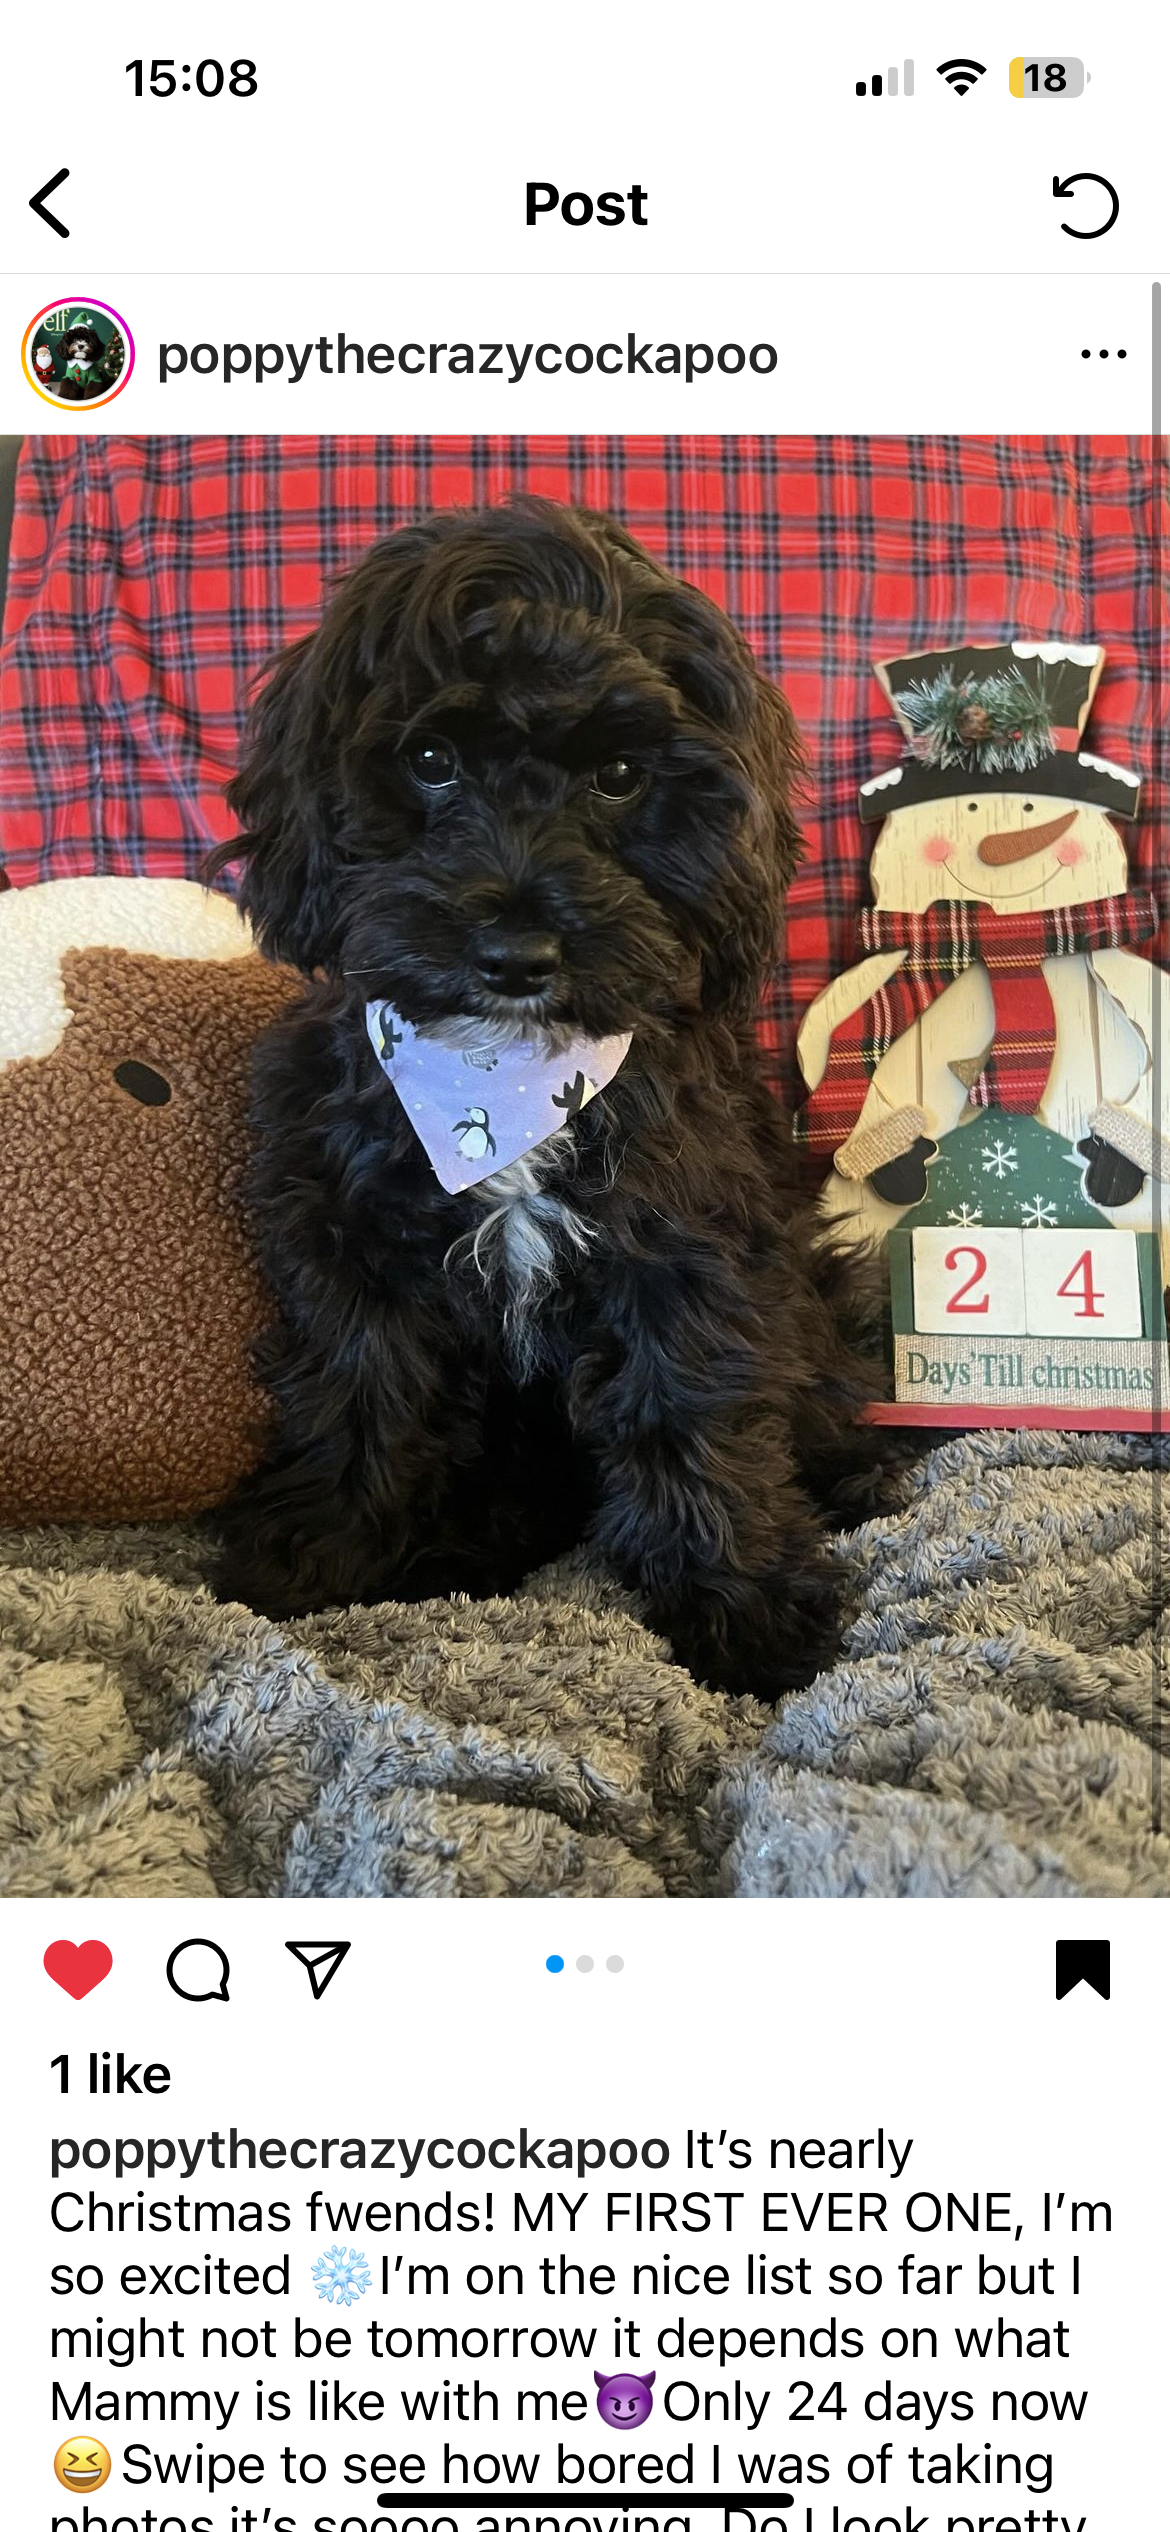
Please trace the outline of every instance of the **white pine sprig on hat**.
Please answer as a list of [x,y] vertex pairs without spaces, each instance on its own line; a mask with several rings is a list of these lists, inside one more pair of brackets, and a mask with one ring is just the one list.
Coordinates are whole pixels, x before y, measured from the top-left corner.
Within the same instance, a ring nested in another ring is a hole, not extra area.
[[982,678],[970,673],[957,682],[949,666],[930,679],[911,681],[898,695],[898,706],[911,728],[910,753],[921,763],[942,770],[1025,773],[1055,751],[1055,740],[1044,684],[1034,686],[1018,669],[998,670]]

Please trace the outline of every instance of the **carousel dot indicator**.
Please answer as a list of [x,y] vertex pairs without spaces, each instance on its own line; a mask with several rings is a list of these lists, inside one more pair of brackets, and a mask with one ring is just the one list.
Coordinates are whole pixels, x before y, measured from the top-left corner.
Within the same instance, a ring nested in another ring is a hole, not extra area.
[[622,1956],[614,1954],[607,1958],[606,1969],[612,1973],[620,1973],[624,1968],[624,1960]]
[[577,1958],[576,1965],[578,1972],[585,1973],[591,1973],[595,1965],[592,1955],[582,1955]]
[[565,1966],[563,1956],[554,1953],[546,1957],[546,1969],[551,1973],[560,1973]]

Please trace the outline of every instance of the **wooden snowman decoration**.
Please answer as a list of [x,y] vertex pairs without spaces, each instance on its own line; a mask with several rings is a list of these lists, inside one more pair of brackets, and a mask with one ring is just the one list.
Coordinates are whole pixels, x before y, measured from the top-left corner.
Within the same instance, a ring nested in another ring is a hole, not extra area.
[[[861,786],[861,818],[880,827],[871,863],[874,904],[861,915],[862,958],[813,1002],[800,1029],[797,1054],[810,1093],[796,1132],[829,1163],[823,1210],[860,1240],[887,1244],[893,1291],[898,1407],[878,1411],[902,1420],[1001,1421],[1143,1426],[1166,1364],[1161,1289],[1170,1260],[1170,988],[1150,960],[1158,919],[1149,895],[1127,892],[1127,857],[1115,821],[1137,815],[1139,778],[1082,749],[1081,737],[1105,656],[1096,644],[1018,643],[948,648],[880,664],[877,673],[908,742],[905,761]],[[1007,1345],[995,1370],[986,1342],[996,1328]],[[1158,1263],[1153,1233],[1164,1225],[1165,1264]],[[1102,1346],[1117,1370],[1111,1390]]]

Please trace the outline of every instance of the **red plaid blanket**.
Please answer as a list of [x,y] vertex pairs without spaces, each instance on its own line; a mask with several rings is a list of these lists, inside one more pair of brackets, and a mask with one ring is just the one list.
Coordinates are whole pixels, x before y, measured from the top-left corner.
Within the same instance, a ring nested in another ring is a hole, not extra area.
[[519,488],[612,510],[675,570],[699,583],[738,619],[768,672],[783,681],[807,738],[811,773],[806,860],[791,894],[786,948],[762,1007],[759,1030],[780,1088],[795,1096],[794,1028],[807,1002],[850,957],[866,893],[869,842],[856,815],[857,783],[897,758],[898,734],[870,664],[954,639],[1027,635],[1101,640],[1109,653],[1088,742],[1144,776],[1143,817],[1131,841],[1135,879],[1170,890],[1163,834],[1168,716],[1156,712],[1154,652],[1159,617],[1152,448],[1141,440],[834,438],[411,439],[131,438],[76,435],[27,440],[21,461],[0,669],[0,854],[15,885],[83,871],[192,874],[207,844],[231,832],[222,799],[251,679],[270,652],[314,623],[325,586],[372,541],[432,505],[499,500]]

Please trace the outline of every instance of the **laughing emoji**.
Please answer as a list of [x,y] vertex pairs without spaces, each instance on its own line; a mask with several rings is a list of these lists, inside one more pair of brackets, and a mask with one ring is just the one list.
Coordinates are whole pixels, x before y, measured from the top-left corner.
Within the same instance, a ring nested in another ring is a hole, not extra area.
[[103,2486],[110,2475],[112,2467],[111,2457],[105,2445],[95,2439],[84,2437],[67,2440],[59,2447],[54,2460],[54,2470],[59,2483],[69,2491],[88,2493]]

